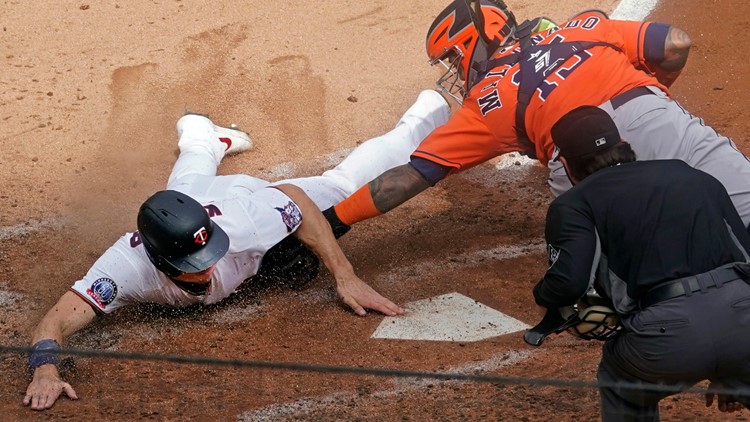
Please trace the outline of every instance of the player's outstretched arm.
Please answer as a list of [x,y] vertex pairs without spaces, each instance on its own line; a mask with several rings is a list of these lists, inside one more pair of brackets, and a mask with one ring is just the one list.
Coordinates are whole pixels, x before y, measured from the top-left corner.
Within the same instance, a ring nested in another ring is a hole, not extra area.
[[655,74],[658,81],[668,87],[676,80],[687,62],[689,51],[692,45],[692,42],[687,33],[676,27],[670,25],[664,44],[664,52],[663,61],[656,64]]
[[29,365],[34,374],[22,403],[35,410],[44,410],[52,407],[55,402],[63,392],[71,399],[78,399],[77,395],[70,385],[62,380],[56,366],[57,355],[48,352],[59,348],[65,338],[85,327],[95,318],[95,313],[91,306],[73,292],[66,292],[48,312],[36,328],[32,337],[32,346],[34,350],[29,357]]
[[405,164],[388,170],[379,176],[334,207],[337,216],[345,224],[350,225],[385,213],[395,208],[433,185],[425,177],[410,164]]
[[339,246],[327,221],[321,212],[304,191],[294,185],[282,184],[275,187],[291,198],[298,205],[303,216],[301,223],[295,234],[299,240],[314,251],[322,260],[324,264],[331,272],[336,280],[338,293],[343,302],[350,306],[355,313],[362,316],[366,314],[366,309],[371,309],[390,316],[403,314],[404,310],[378,293],[363,281],[355,274],[352,266]]

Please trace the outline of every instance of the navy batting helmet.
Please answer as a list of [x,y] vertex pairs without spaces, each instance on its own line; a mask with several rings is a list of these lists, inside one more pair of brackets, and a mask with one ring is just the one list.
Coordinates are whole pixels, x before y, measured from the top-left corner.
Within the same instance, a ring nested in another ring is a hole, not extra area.
[[154,194],[143,203],[138,213],[137,222],[139,232],[148,256],[156,268],[172,278],[184,273],[195,273],[209,268],[225,255],[229,247],[229,239],[226,233],[216,224],[211,219],[202,205],[191,197],[173,190],[164,190]]

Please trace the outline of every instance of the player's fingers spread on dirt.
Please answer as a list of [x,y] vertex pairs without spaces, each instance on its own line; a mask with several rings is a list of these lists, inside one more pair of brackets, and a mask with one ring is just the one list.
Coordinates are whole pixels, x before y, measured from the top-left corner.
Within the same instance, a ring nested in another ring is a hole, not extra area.
[[365,316],[366,314],[366,310],[354,300],[350,298],[342,298],[343,302],[347,305],[352,309],[354,313],[360,316]]
[[394,316],[403,314],[404,310],[394,303],[381,295],[367,285],[368,292],[364,297],[359,300],[359,304],[368,309],[376,311],[388,316]]
[[79,399],[71,385],[60,380],[49,379],[34,380],[29,386],[23,401],[24,405],[30,405],[31,409],[36,410],[42,410],[51,408],[59,397],[64,392],[70,399]]
[[57,398],[60,394],[52,394],[46,391],[38,392],[32,394],[31,401],[31,409],[36,410],[44,410],[52,407]]
[[[36,410],[43,410],[47,408],[51,407],[55,400],[51,400],[47,395],[42,393],[39,393],[32,396],[31,405],[31,409]],[[50,404],[48,405],[48,401]]]
[[33,410],[40,410],[44,409],[44,403],[46,403],[46,393],[42,387],[41,387],[39,382],[33,381],[29,386],[23,401],[24,405],[30,406]]
[[373,293],[378,297],[373,297],[371,301],[363,302],[359,302],[364,308],[373,310],[381,313],[388,316],[394,316],[398,315],[403,314],[404,310],[389,300],[381,296],[376,292]]
[[74,400],[77,400],[78,398],[77,394],[74,390],[70,384],[66,383],[63,384],[63,389],[66,395],[70,398]]
[[402,314],[405,311],[384,297],[358,278],[354,277],[346,280],[340,280],[337,284],[337,292],[344,303],[351,307],[356,314],[362,316],[366,315],[365,309],[370,309],[391,316]]
[[405,310],[391,301],[381,296],[382,301],[379,305],[377,310],[386,315],[390,316],[403,315],[405,312]]

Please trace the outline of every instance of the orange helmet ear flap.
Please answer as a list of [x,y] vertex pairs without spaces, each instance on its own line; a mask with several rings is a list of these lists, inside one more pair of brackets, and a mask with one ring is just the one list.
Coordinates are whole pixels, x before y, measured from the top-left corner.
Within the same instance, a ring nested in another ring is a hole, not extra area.
[[[468,7],[470,12],[471,17],[475,27],[477,28],[478,35],[487,43],[489,43],[492,41],[486,33],[485,28],[485,24],[484,15],[481,10],[481,0],[464,0]],[[474,3],[474,9],[471,8],[470,3]]]
[[[516,27],[516,21],[514,15],[507,8],[504,2],[500,0],[463,0],[466,4],[477,35],[477,39],[472,50],[468,56],[467,67],[464,72],[465,88],[467,92],[473,86],[478,75],[475,64],[488,60],[500,46],[511,40]],[[474,2],[474,9],[469,5]]]
[[[464,0],[470,11],[470,15],[479,35],[485,43],[489,46],[494,43],[504,43],[512,33],[517,24],[515,17],[502,0]],[[486,27],[487,16],[492,16],[490,28]],[[474,2],[473,10],[469,5]],[[491,47],[493,51],[496,47],[497,46]],[[485,7],[483,11],[483,6],[491,6]],[[498,25],[499,21],[503,23]],[[492,50],[487,53],[491,54]]]

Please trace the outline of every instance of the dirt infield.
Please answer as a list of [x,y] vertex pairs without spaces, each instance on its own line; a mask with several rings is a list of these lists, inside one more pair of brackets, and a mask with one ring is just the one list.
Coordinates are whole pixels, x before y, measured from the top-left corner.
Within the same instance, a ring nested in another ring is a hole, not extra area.
[[[137,208],[151,193],[163,187],[176,154],[175,123],[186,109],[209,113],[217,123],[234,122],[254,136],[255,150],[223,161],[221,174],[243,172],[270,179],[317,174],[345,150],[392,127],[420,90],[432,87],[436,76],[424,53],[424,33],[446,0],[356,2],[348,0],[272,3],[231,0],[212,3],[189,1],[5,2],[0,13],[4,53],[0,78],[1,199],[7,212],[0,214],[0,344],[25,346],[42,315],[120,234],[133,229]],[[596,390],[533,385],[511,385],[152,362],[78,358],[64,372],[81,400],[62,399],[48,412],[32,412],[21,403],[29,378],[23,357],[0,354],[0,415],[2,420],[470,420],[597,420],[599,399]],[[325,274],[301,290],[246,290],[215,307],[168,314],[149,306],[105,317],[68,341],[74,348],[416,371],[457,372],[510,377],[594,381],[601,345],[560,335],[536,349],[524,345],[520,332],[472,343],[376,340],[369,337],[384,317],[374,314],[359,319],[337,303],[330,276]],[[530,289],[544,272],[543,219],[549,200],[543,168],[517,165],[501,172],[488,164],[447,180],[385,216],[359,224],[341,242],[361,277],[399,304],[457,291],[532,326],[543,312],[534,305]],[[650,18],[685,28],[695,43],[687,67],[672,91],[680,102],[750,153],[748,64],[744,34],[750,4],[744,1],[663,0]],[[617,0],[551,2],[510,0],[518,19],[544,14],[558,21],[586,7],[613,11]],[[749,411],[727,417],[704,407],[701,395],[684,394],[662,401],[662,420],[748,420]],[[512,247],[524,252],[511,258],[485,253]]]

